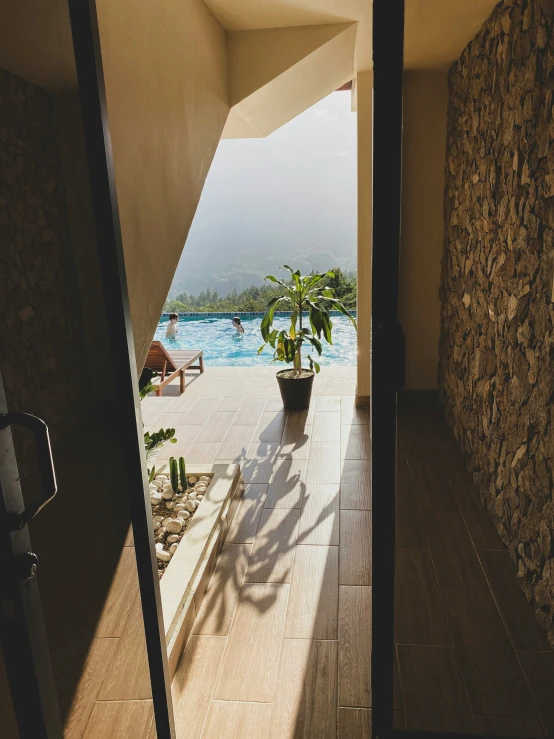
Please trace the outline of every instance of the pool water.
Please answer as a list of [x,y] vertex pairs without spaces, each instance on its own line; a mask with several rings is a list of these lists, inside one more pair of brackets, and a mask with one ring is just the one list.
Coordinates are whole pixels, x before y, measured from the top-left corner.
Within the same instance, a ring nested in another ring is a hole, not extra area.
[[[267,366],[271,364],[273,350],[268,345],[258,357],[257,351],[263,342],[260,332],[260,316],[247,317],[242,314],[241,319],[245,334],[237,334],[232,325],[232,319],[225,317],[188,317],[179,319],[177,339],[166,339],[167,319],[160,322],[154,338],[161,341],[169,349],[203,349],[206,366]],[[322,365],[356,365],[356,331],[346,316],[332,316],[333,344],[329,345],[323,340],[323,354],[317,361]],[[274,323],[276,329],[288,328],[291,320],[287,317],[276,317]],[[304,358],[309,353],[316,358],[317,354],[311,345],[305,344],[303,354]],[[307,367],[307,359],[302,363]]]

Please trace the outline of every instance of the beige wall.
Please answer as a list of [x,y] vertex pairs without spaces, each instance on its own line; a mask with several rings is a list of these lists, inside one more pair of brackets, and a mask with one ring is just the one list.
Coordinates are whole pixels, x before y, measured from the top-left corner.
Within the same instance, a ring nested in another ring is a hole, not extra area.
[[443,249],[444,227],[443,221],[444,171],[446,144],[446,116],[448,92],[446,71],[410,71],[405,73],[404,90],[403,176],[399,314],[406,338],[406,387],[410,389],[434,389],[438,387],[437,373],[440,308],[439,291],[441,261]]
[[357,74],[356,85],[358,148],[358,239],[357,272],[358,287],[357,310],[358,333],[357,338],[357,398],[361,402],[370,397],[371,379],[370,341],[371,335],[372,222],[372,161],[373,139],[373,72],[362,72]]
[[134,0],[98,0],[98,11],[117,189],[138,367],[143,364],[197,207],[200,195],[229,111],[228,98],[225,32],[201,0],[162,0],[156,3],[140,3],[140,13]]

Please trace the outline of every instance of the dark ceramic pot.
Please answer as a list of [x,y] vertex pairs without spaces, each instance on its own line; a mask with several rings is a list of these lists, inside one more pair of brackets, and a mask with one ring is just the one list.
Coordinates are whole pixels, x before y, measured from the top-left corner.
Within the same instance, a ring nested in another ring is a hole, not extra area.
[[315,372],[310,372],[309,376],[297,378],[291,377],[284,377],[283,375],[291,370],[282,370],[276,375],[279,386],[284,407],[287,410],[300,410],[309,408],[314,376]]

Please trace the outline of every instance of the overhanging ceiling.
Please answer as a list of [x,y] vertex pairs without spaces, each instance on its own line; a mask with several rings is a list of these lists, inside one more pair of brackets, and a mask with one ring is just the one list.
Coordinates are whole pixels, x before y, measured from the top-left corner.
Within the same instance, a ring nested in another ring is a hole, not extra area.
[[230,103],[232,107],[223,133],[223,138],[242,138],[265,137],[354,77],[353,59],[356,41],[357,23],[349,23],[229,32],[227,43]]
[[[204,0],[225,29],[232,31],[351,22],[358,22],[358,30],[354,61],[355,72],[371,69],[372,63],[371,37],[372,33],[371,0]],[[444,68],[458,58],[462,51],[491,13],[498,0],[406,0],[406,20],[405,63],[407,68],[416,69]]]
[[[44,87],[55,89],[74,86],[75,80],[67,6],[66,0],[27,0],[19,3],[0,3],[0,66]],[[224,28],[231,31],[358,22],[358,28],[354,58],[355,72],[371,68],[371,0],[204,0]],[[450,65],[474,36],[497,4],[497,0],[406,0],[406,33],[405,56],[406,67],[412,69],[440,68]],[[13,28],[25,29],[25,37],[13,34]],[[182,12],[186,12],[186,1]]]

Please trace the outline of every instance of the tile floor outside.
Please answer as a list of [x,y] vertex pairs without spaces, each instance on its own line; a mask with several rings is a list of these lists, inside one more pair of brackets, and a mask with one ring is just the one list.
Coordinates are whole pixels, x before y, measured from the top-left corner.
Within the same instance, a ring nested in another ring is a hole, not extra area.
[[[175,427],[178,440],[160,459],[183,454],[190,463],[240,462],[246,488],[172,685],[178,739],[301,739],[369,739],[371,729],[370,659],[371,647],[371,522],[370,435],[366,411],[354,408],[355,376],[354,368],[325,369],[316,380],[312,407],[306,412],[284,413],[272,370],[248,372],[248,368],[219,368],[188,377],[186,394],[145,399],[142,413],[148,428]],[[399,413],[399,474],[397,500],[397,555],[395,724],[399,728],[523,737],[554,737],[554,655],[518,585],[508,554],[487,517],[440,413],[403,409]],[[131,547],[127,547],[104,617],[77,695],[67,737],[93,739],[113,735],[154,739],[148,674],[138,598]]]
[[244,372],[209,371],[191,383],[183,396],[148,399],[143,409],[149,428],[174,427],[178,441],[164,454],[183,455],[191,462],[240,462],[246,488],[172,685],[178,739],[239,737],[246,739],[301,737],[336,738],[340,721],[342,736],[369,736],[370,714],[371,515],[370,440],[367,411],[354,408],[355,368],[340,368],[338,374],[331,370],[317,378],[309,411],[284,413],[272,370],[246,377]]

